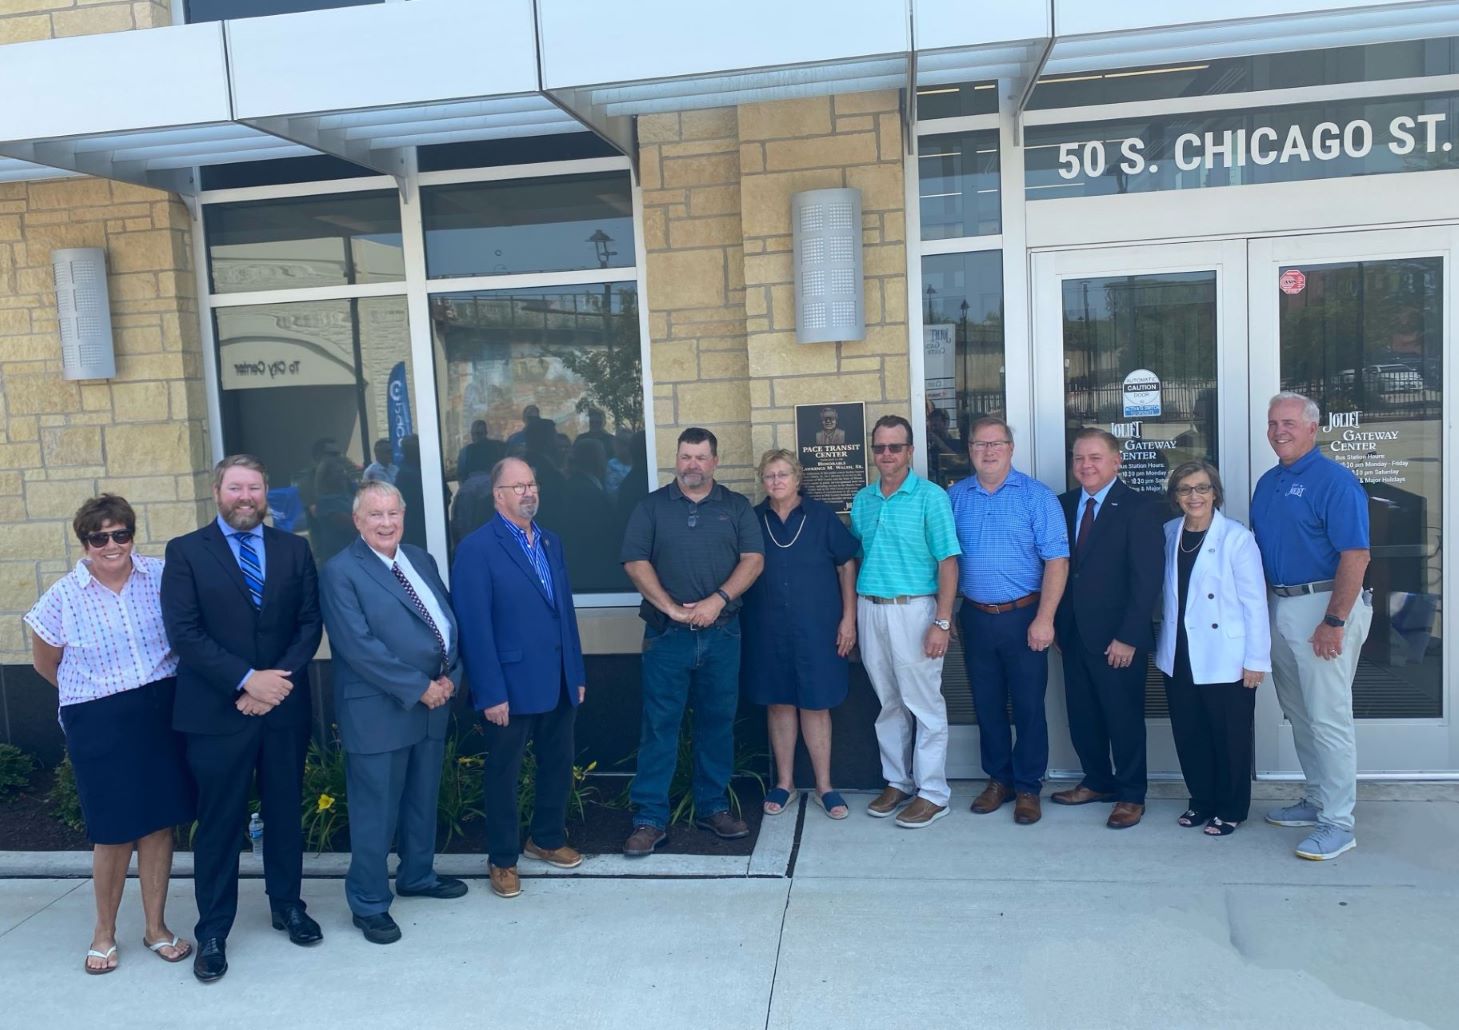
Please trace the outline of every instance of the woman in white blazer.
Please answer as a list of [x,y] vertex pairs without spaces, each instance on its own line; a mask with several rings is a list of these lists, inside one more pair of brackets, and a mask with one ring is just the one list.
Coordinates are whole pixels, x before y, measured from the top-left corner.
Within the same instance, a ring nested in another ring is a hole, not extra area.
[[1188,809],[1178,818],[1181,826],[1202,826],[1209,836],[1227,836],[1247,818],[1250,802],[1254,695],[1271,666],[1266,587],[1258,548],[1250,530],[1219,512],[1224,499],[1219,473],[1212,463],[1201,460],[1182,463],[1170,475],[1167,494],[1182,515],[1164,524],[1166,559],[1162,618],[1155,659],[1164,676],[1174,742],[1190,796]]

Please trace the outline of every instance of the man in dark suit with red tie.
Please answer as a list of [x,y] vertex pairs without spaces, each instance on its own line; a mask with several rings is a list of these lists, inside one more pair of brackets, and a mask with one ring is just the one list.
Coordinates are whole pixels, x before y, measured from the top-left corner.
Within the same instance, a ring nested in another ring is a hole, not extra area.
[[1070,734],[1084,773],[1076,788],[1053,793],[1050,800],[1063,805],[1115,802],[1106,825],[1116,830],[1135,826],[1143,817],[1147,780],[1144,698],[1148,656],[1154,645],[1153,610],[1163,584],[1163,536],[1159,506],[1153,498],[1133,491],[1118,478],[1122,450],[1116,437],[1100,428],[1084,428],[1074,436],[1072,474],[1081,486],[1060,496],[1072,544],[1068,584],[1055,615],[1056,638],[1061,650]]
[[243,454],[227,457],[215,467],[213,484],[218,517],[199,530],[169,541],[161,588],[163,617],[171,647],[179,657],[173,726],[186,736],[187,758],[198,787],[198,819],[194,843],[197,953],[193,973],[202,982],[216,981],[227,972],[225,943],[237,912],[238,853],[248,819],[248,795],[256,777],[264,824],[264,872],[273,925],[300,946],[319,942],[323,935],[300,898],[302,871],[301,787],[311,716],[307,670],[320,642],[322,629],[315,564],[305,539],[262,525],[267,509],[267,472],[257,457]]

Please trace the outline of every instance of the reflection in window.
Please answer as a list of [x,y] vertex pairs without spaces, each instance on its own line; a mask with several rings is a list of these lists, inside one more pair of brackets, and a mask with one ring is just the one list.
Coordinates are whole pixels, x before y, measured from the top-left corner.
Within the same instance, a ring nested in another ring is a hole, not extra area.
[[649,489],[642,402],[641,355],[636,286],[618,283],[438,295],[432,299],[431,312],[441,416],[441,440],[449,477],[459,484],[449,513],[452,546],[495,515],[488,472],[502,456],[520,456],[531,464],[540,489],[539,524],[562,535],[574,592],[626,592],[632,589],[617,559],[626,516]]
[[227,307],[215,309],[224,445],[226,451],[258,454],[270,471],[270,503],[277,528],[308,534],[317,562],[326,561],[355,538],[349,505],[364,469],[378,463],[407,497],[406,541],[425,546],[420,497],[420,469],[411,416],[411,374],[406,306],[403,296]]
[[216,21],[364,5],[386,2],[386,0],[186,0],[186,20],[190,23]]
[[1001,255],[998,250],[973,253],[927,256],[922,261],[924,348],[927,406],[927,465],[930,478],[946,487],[967,475],[969,467],[966,444],[970,422],[986,414],[1006,414]]
[[213,205],[204,208],[213,293],[222,294],[268,290],[402,281],[404,270],[398,197],[394,192],[369,192]]
[[919,185],[922,239],[926,240],[994,234],[1001,232],[998,133],[990,131],[920,137],[918,145]]
[[634,266],[632,207],[629,176],[624,172],[485,182],[433,187],[422,191],[428,276],[436,278]]
[[919,121],[934,119],[998,113],[998,95],[996,82],[967,83],[919,86],[916,91],[917,117]]
[[1289,268],[1280,300],[1281,387],[1313,397],[1323,413],[1317,442],[1323,453],[1354,471],[1370,497],[1371,561],[1365,582],[1373,591],[1373,618],[1353,686],[1354,714],[1360,718],[1443,718],[1442,660],[1443,376],[1443,259],[1434,257],[1302,266],[1300,290]]

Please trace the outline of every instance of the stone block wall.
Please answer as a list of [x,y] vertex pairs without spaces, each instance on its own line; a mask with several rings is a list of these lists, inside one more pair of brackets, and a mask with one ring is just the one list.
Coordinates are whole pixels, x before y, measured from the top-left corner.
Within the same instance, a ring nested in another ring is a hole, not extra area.
[[166,26],[172,24],[171,5],[167,0],[0,0],[0,45],[59,37],[93,34]]

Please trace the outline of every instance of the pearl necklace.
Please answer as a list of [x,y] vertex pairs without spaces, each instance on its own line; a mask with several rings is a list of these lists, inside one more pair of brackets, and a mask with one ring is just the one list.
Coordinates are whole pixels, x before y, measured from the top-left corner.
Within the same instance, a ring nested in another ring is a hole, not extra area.
[[807,515],[803,512],[802,523],[789,543],[780,543],[775,537],[769,523],[767,511],[762,517],[764,521],[766,532],[773,544],[782,549],[788,549],[796,543],[808,520]]

